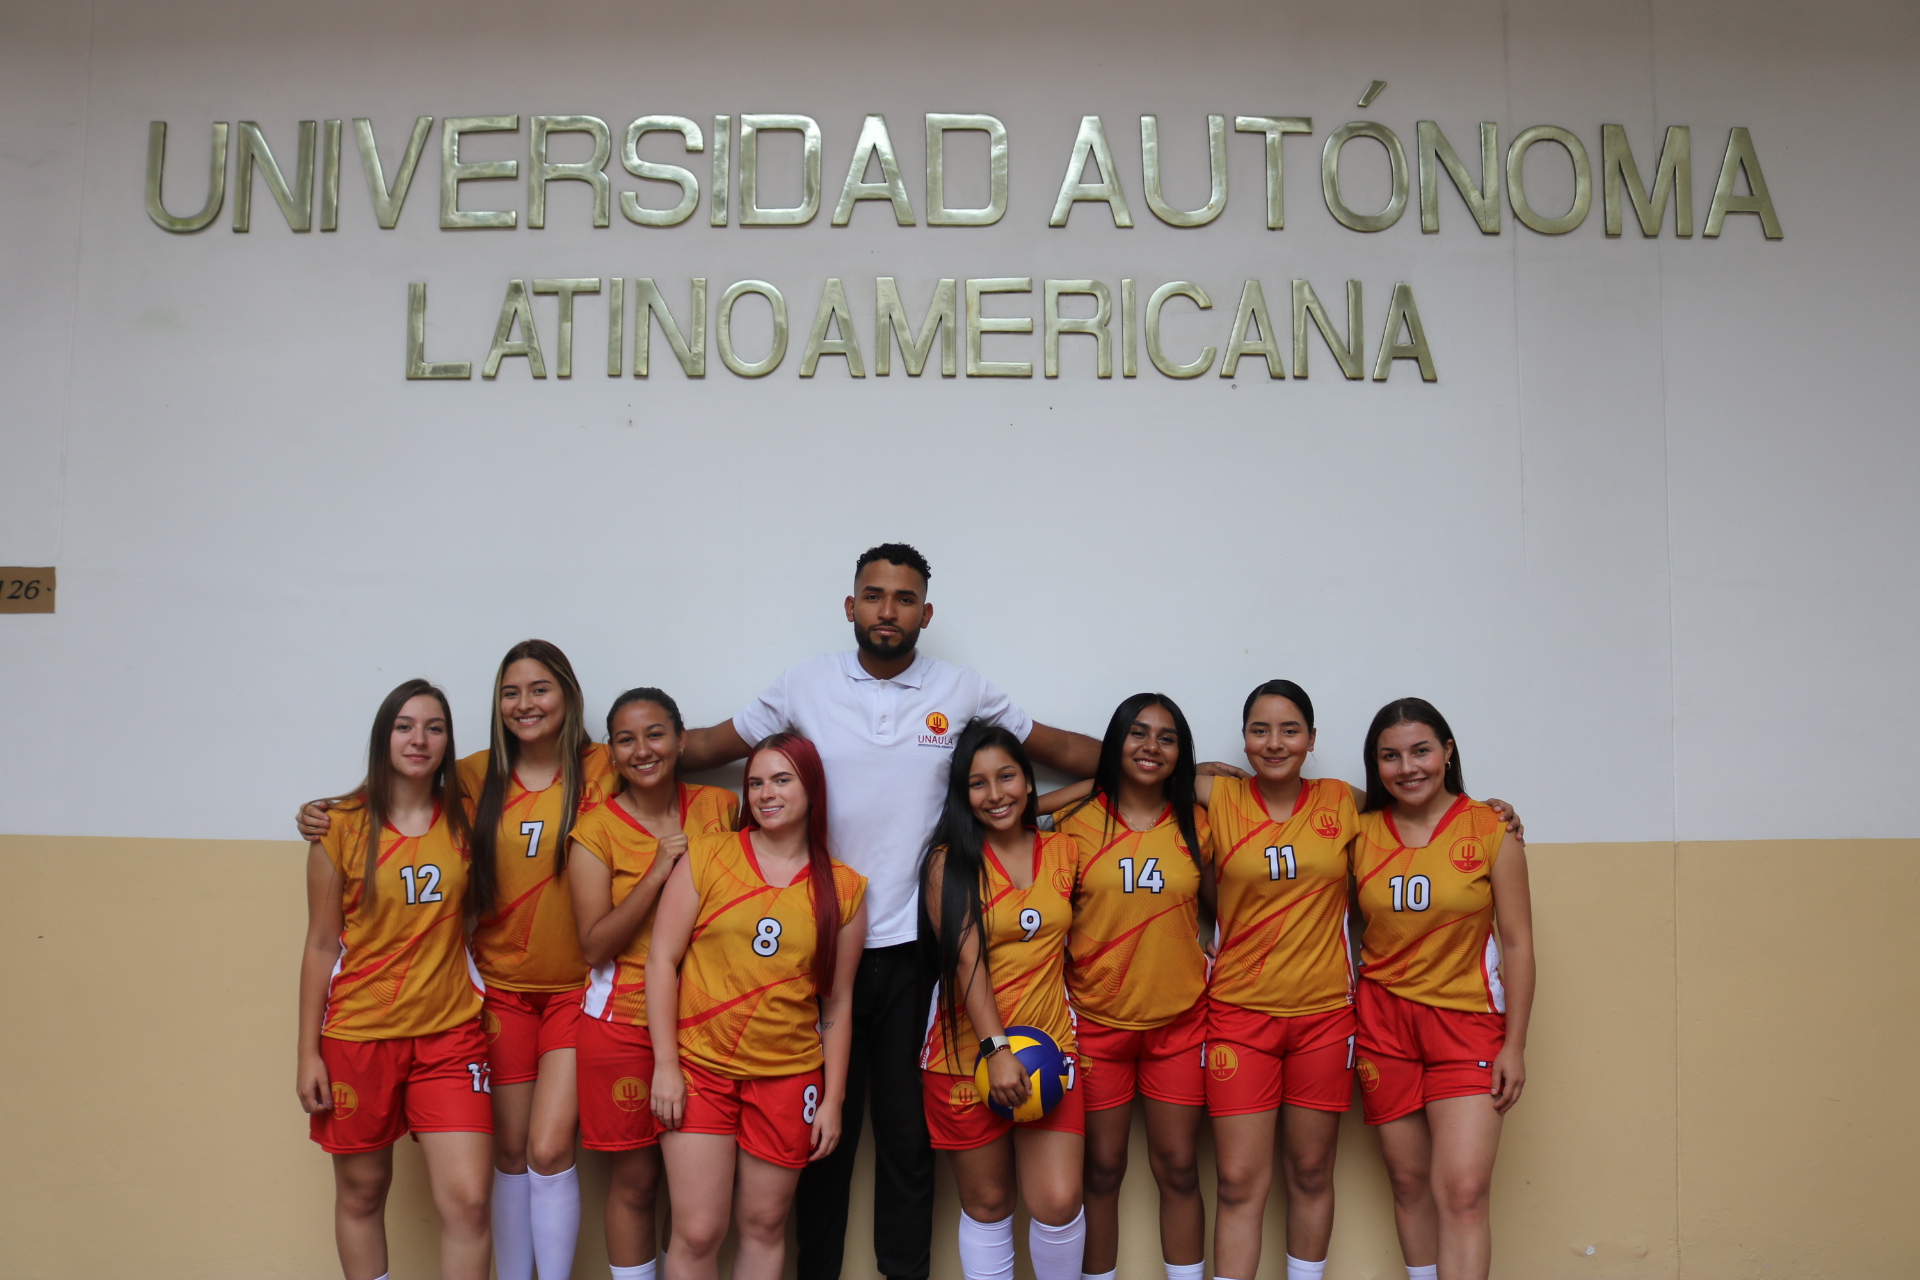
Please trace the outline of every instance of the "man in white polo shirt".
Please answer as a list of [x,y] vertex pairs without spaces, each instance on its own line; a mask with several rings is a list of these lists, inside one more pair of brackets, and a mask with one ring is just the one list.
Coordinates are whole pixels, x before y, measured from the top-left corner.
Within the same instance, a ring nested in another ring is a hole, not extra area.
[[681,766],[692,772],[745,756],[754,742],[790,727],[814,742],[824,762],[828,783],[830,836],[836,856],[868,877],[869,934],[855,983],[853,1042],[840,1146],[832,1156],[804,1171],[796,1198],[799,1280],[839,1280],[851,1177],[866,1097],[871,1092],[876,1148],[875,1251],[880,1273],[898,1280],[925,1280],[929,1273],[934,1162],[922,1109],[918,1062],[928,1005],[917,958],[917,865],[942,807],[953,742],[969,719],[979,717],[1004,726],[1023,740],[1034,761],[1077,778],[1093,775],[1100,744],[1092,738],[1038,724],[978,672],[916,652],[917,638],[934,614],[926,599],[930,568],[917,549],[890,542],[867,550],[857,561],[854,593],[844,602],[858,648],[809,659],[790,668],[729,722],[691,731]]

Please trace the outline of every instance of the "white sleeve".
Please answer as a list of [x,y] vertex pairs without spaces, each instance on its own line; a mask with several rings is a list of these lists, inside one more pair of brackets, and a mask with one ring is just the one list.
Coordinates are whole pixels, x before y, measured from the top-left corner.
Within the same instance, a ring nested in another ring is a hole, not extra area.
[[750,746],[773,734],[790,728],[789,669],[759,694],[756,698],[732,718],[736,733]]
[[1012,702],[1007,695],[991,682],[975,673],[979,683],[979,687],[975,713],[978,717],[1007,729],[1024,742],[1032,732],[1033,720],[1020,706]]

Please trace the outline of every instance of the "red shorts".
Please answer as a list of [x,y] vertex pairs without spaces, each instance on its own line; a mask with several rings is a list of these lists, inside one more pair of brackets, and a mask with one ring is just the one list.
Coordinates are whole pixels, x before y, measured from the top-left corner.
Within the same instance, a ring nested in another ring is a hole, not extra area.
[[486,1041],[477,1019],[437,1034],[357,1042],[322,1036],[319,1048],[332,1082],[333,1108],[310,1116],[310,1136],[328,1152],[338,1154],[372,1151],[387,1147],[409,1132],[493,1132]]
[[582,1017],[578,1026],[576,1060],[581,1141],[585,1148],[602,1151],[627,1151],[658,1144],[659,1128],[651,1107],[651,1084],[655,1064],[648,1028],[627,1023],[613,1023]]
[[822,1094],[823,1074],[820,1068],[784,1077],[739,1079],[723,1076],[682,1057],[681,1066],[687,1085],[686,1109],[680,1132],[733,1136],[739,1149],[780,1167],[799,1170],[808,1164],[812,1146],[812,1128]]
[[494,1084],[515,1084],[537,1079],[539,1058],[552,1050],[574,1048],[584,987],[554,992],[526,992],[490,987],[485,992],[482,1017],[490,1042],[490,1053]]
[[1277,1017],[1209,998],[1206,1092],[1209,1113],[1214,1116],[1250,1114],[1276,1109],[1283,1104],[1330,1112],[1344,1112],[1350,1109],[1355,1061],[1356,1014],[1352,1006],[1296,1017]]
[[1149,1030],[1125,1030],[1101,1025],[1082,1014],[1076,1026],[1078,1080],[1085,1088],[1085,1111],[1103,1110],[1130,1103],[1137,1093],[1151,1099],[1174,1104],[1198,1106],[1205,1102],[1204,1046],[1207,1036],[1207,1011],[1204,1000],[1171,1022]]
[[1085,1089],[1070,1087],[1059,1104],[1042,1119],[1017,1125],[995,1113],[981,1100],[972,1077],[923,1070],[923,1104],[933,1148],[948,1150],[970,1150],[983,1147],[1017,1127],[1025,1130],[1065,1132],[1084,1135]]
[[1366,1124],[1378,1125],[1407,1116],[1431,1101],[1491,1092],[1491,1066],[1504,1044],[1505,1014],[1468,1012],[1424,1005],[1393,994],[1373,981],[1360,981],[1358,1073]]

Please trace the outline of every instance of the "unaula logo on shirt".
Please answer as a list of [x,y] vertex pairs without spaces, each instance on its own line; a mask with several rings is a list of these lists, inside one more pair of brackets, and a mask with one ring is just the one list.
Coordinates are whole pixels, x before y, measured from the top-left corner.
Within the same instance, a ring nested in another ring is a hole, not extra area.
[[925,725],[927,732],[919,734],[917,740],[919,745],[949,748],[953,747],[954,737],[950,732],[951,723],[948,717],[940,711],[932,711],[925,717]]

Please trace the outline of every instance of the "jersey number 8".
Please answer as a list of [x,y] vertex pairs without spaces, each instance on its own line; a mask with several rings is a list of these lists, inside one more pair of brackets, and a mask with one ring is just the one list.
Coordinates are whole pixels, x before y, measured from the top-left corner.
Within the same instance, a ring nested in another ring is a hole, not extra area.
[[752,948],[755,953],[763,957],[771,957],[777,953],[782,929],[781,923],[777,919],[770,917],[763,917],[757,922]]
[[802,1097],[803,1104],[802,1111],[803,1123],[812,1124],[817,1116],[819,1100],[819,1089],[817,1085],[810,1084],[805,1087]]

